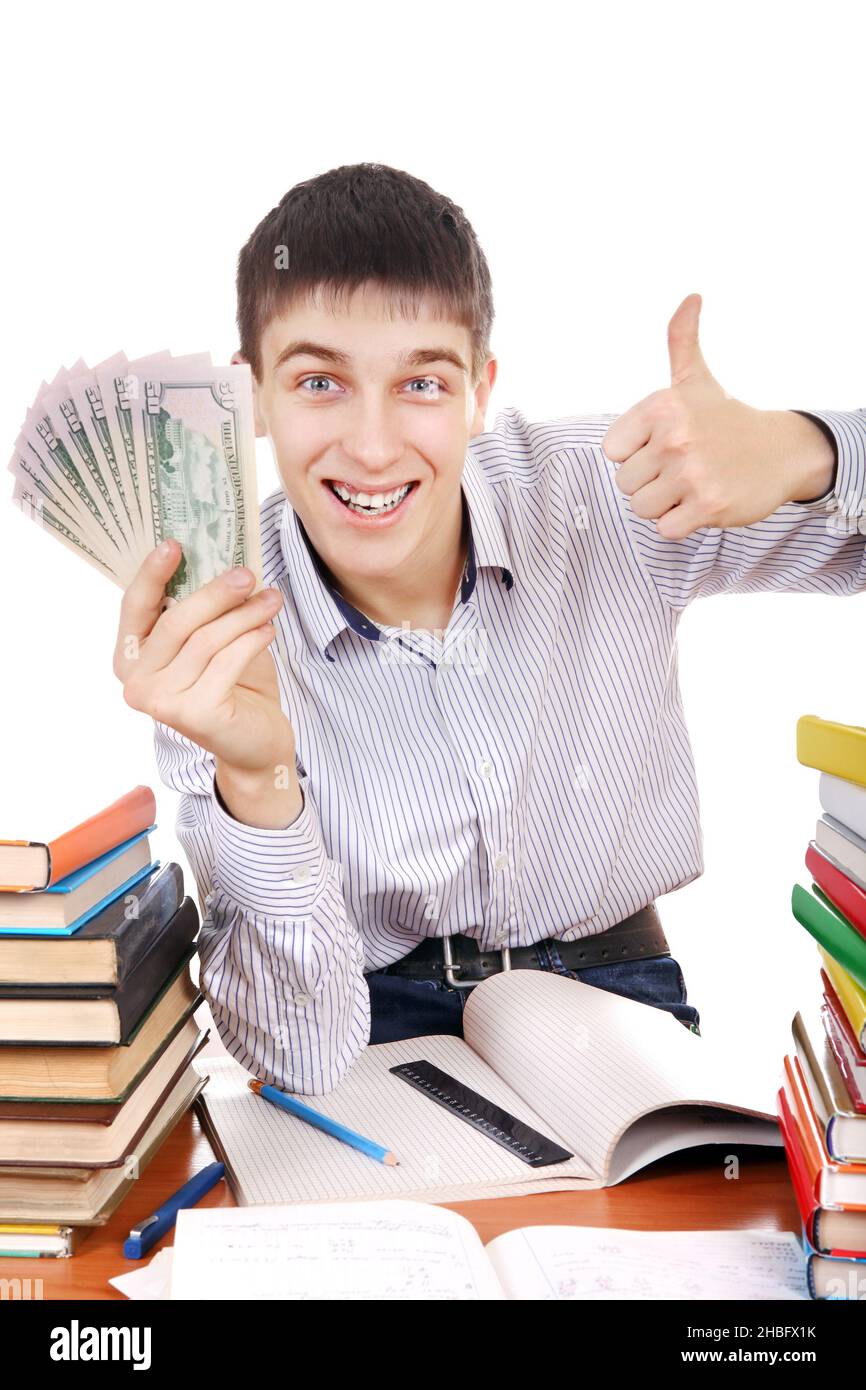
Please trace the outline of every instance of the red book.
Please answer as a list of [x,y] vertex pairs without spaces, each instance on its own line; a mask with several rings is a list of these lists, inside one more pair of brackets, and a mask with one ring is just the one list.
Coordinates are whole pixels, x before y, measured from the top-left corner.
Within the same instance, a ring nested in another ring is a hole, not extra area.
[[842,1067],[840,1055],[844,1050],[840,1047],[837,1051],[836,1040],[840,1036],[848,1045],[851,1063],[859,1067],[866,1067],[866,1056],[852,1028],[844,1008],[832,983],[823,968],[820,973],[828,1015],[825,1019],[825,1026],[834,1055]]
[[[866,1228],[863,1221],[866,1213],[844,1213],[822,1207],[816,1196],[814,1185],[803,1151],[799,1129],[783,1086],[777,1093],[778,1118],[793,1188],[803,1226],[807,1237],[814,1249],[831,1256],[862,1258],[866,1252]],[[822,1225],[829,1234],[830,1240],[841,1237],[842,1243],[828,1246],[826,1235],[822,1234]]]
[[858,1066],[851,1054],[847,1039],[837,1033],[834,1037],[830,1030],[835,1029],[835,1021],[828,1006],[824,1004],[820,1011],[827,1046],[837,1067],[852,1107],[857,1113],[866,1114],[866,1067]]
[[859,934],[866,940],[866,892],[856,884],[824,854],[814,841],[810,841],[805,858],[805,863],[817,884]]
[[799,1060],[795,1055],[785,1055],[783,1059],[784,1078],[783,1083],[784,1097],[797,1128],[811,1199],[819,1205],[866,1213],[866,1164],[846,1162],[832,1157],[827,1148],[823,1125],[815,1110]]

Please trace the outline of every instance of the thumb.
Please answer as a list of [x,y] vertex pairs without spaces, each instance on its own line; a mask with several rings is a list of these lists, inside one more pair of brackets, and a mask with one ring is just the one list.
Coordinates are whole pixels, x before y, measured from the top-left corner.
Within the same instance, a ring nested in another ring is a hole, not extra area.
[[270,643],[251,658],[237,679],[237,685],[256,692],[272,700],[276,705],[280,707],[279,687],[274,657],[273,657]]
[[698,336],[699,318],[703,300],[699,294],[691,294],[684,299],[668,324],[668,346],[671,374],[671,385],[676,386],[698,377],[712,376],[700,350]]

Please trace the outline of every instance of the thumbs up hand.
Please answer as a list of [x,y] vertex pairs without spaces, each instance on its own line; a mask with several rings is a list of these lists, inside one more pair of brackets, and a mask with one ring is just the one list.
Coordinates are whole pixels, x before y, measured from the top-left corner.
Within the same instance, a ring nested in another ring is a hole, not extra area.
[[667,325],[671,386],[647,397],[615,420],[601,443],[606,457],[620,465],[615,480],[638,516],[655,519],[658,533],[668,539],[682,539],[700,527],[735,528],[766,518],[787,502],[817,498],[830,488],[835,464],[834,449],[816,424],[792,411],[766,411],[753,408],[731,397],[713,377],[702,355],[698,333],[702,296],[691,293],[680,305]]

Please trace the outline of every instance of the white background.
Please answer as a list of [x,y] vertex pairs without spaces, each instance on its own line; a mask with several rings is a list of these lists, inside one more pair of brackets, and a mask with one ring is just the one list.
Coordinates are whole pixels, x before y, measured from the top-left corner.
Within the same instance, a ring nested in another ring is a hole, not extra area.
[[[508,405],[531,418],[622,410],[669,381],[665,326],[686,293],[703,294],[702,347],[709,366],[728,391],[758,408],[856,408],[864,404],[864,23],[853,5],[791,3],[524,5],[451,4],[182,4],[150,3],[16,7],[7,23],[2,115],[6,138],[2,273],[6,351],[0,429],[9,449],[40,381],[79,357],[208,350],[224,361],[235,347],[234,275],[237,252],[254,226],[293,184],[340,164],[372,159],[411,171],[454,199],[470,217],[491,265],[497,314],[492,342],[500,367],[486,426]],[[819,814],[818,773],[796,762],[795,723],[802,713],[864,724],[863,596],[721,595],[692,605],[680,625],[681,685],[699,773],[706,857],[704,877],[660,901],[661,915],[708,1035],[755,1022],[763,1051],[789,1048],[790,1015],[814,992],[818,953],[789,911],[792,883],[812,881],[802,860]],[[154,786],[159,806],[158,856],[184,862],[173,833],[176,798],[157,779],[149,719],[128,709],[110,667],[120,593],[4,502],[0,509],[1,835],[39,837],[61,831],[140,781]],[[260,443],[260,498],[278,486],[266,441]]]

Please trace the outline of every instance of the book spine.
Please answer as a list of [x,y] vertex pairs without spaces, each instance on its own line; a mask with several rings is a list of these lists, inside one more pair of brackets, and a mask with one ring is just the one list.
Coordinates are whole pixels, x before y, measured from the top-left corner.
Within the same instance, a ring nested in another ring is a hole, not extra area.
[[[173,862],[165,865],[135,886],[132,893],[125,895],[123,902],[112,904],[105,915],[106,919],[103,924],[102,916],[95,920],[93,935],[104,936],[110,934],[114,936],[116,961],[116,982],[119,986],[133,971],[149,951],[177,913],[183,900],[183,877],[181,867]],[[135,900],[136,910],[130,912],[129,896]]]
[[792,891],[791,906],[794,916],[806,930],[862,987],[866,989],[866,942],[817,885],[815,893],[809,894],[799,883],[795,883]]
[[866,729],[821,719],[814,715],[805,715],[798,720],[796,731],[796,750],[799,763],[866,787]]
[[135,788],[104,809],[64,834],[47,843],[49,870],[47,882],[42,887],[48,887],[153,824],[156,816],[156,804],[152,788],[142,785]]
[[866,893],[824,855],[815,842],[810,842],[805,858],[805,863],[816,883],[837,910],[864,941],[864,950],[866,950]]
[[167,925],[159,940],[118,988],[117,999],[121,1044],[125,1045],[165,981],[174,974],[185,958],[190,960],[195,951],[193,941],[199,926],[198,912],[193,900],[186,896],[177,912]]

